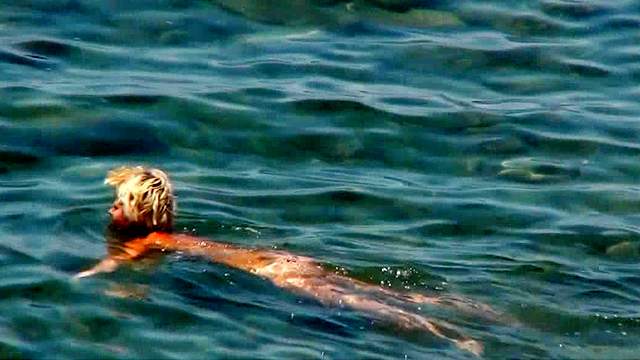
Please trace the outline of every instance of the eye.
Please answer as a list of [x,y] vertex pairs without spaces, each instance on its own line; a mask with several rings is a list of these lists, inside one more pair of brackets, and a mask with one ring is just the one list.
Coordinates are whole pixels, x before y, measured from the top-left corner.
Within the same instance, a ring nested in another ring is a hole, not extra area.
[[131,202],[135,199],[134,198],[133,194],[129,194],[129,202]]

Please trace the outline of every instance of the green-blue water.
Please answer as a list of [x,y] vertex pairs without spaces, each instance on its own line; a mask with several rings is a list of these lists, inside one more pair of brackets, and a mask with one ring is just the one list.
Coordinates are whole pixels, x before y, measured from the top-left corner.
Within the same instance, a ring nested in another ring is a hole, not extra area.
[[493,323],[436,308],[424,309],[425,315],[447,319],[486,345],[485,358],[637,359],[640,348],[640,237],[640,4],[636,1],[541,1],[315,0],[165,0],[113,1],[85,0],[13,0],[0,4],[0,358],[102,358],[385,359],[474,358],[429,334],[404,333],[372,323],[366,315],[346,309],[329,308],[291,294],[253,276],[175,253],[154,265],[72,282],[71,275],[92,265],[105,254],[104,233],[112,192],[101,183],[108,168],[139,163],[163,168],[172,175],[178,192],[179,230],[247,246],[274,247],[313,257],[347,272],[350,276],[395,289],[466,296],[489,304],[515,320],[513,324]]

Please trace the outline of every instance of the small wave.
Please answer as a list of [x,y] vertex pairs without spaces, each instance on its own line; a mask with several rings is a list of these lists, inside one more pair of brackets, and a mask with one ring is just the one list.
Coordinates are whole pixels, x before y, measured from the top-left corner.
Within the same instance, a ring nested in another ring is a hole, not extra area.
[[27,66],[33,68],[41,70],[50,70],[57,67],[57,63],[44,56],[33,54],[25,53],[14,50],[0,48],[0,62],[3,62],[11,64]]
[[33,164],[38,162],[41,158],[30,149],[21,149],[17,147],[10,146],[4,145],[0,145],[0,164],[7,165],[28,165]]
[[577,178],[580,174],[580,167],[577,165],[550,160],[527,158],[515,158],[517,159],[506,160],[501,163],[503,169],[498,173],[498,176],[508,178],[516,181],[533,182],[554,182],[570,180]]
[[14,47],[32,54],[37,54],[44,57],[66,57],[74,52],[79,51],[77,47],[59,40],[49,39],[34,39],[32,40],[23,41],[12,44]]
[[577,19],[586,19],[597,16],[603,16],[608,14],[611,9],[602,2],[577,2],[562,0],[545,0],[540,3],[541,10],[552,16],[563,17]]

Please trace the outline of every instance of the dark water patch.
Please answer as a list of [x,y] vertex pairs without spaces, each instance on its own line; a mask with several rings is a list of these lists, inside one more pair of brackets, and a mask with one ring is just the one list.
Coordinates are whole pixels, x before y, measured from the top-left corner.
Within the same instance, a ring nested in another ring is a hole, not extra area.
[[20,315],[11,319],[11,324],[12,330],[19,334],[25,341],[34,342],[49,340],[53,334],[53,331],[50,327],[47,321],[34,316],[27,315],[21,316]]
[[0,103],[0,110],[8,116],[16,120],[30,120],[46,118],[71,117],[78,114],[78,112],[67,104],[62,101],[56,100],[50,100],[48,101],[43,99],[37,102],[31,101],[14,102],[13,104],[5,107]]
[[5,341],[0,341],[0,357],[7,359],[14,359],[18,360],[23,359],[33,359],[35,355],[34,354],[19,347],[14,345],[9,344]]
[[32,281],[26,282],[17,282],[11,283],[3,282],[0,286],[0,296],[4,299],[19,298],[31,301],[41,302],[65,302],[70,299],[71,289],[67,283],[59,280],[39,280],[29,279]]
[[579,331],[583,332],[588,331],[596,327],[597,323],[597,319],[593,317],[575,315],[560,311],[556,309],[547,307],[530,305],[522,307],[518,310],[514,310],[515,316],[521,321],[529,326],[557,334],[572,333]]
[[[636,177],[640,174],[640,164],[632,158],[619,158],[609,164],[606,171],[611,171],[615,173],[620,175],[624,181],[628,181],[633,182]],[[597,181],[605,181],[601,173],[600,176],[596,177]]]
[[26,52],[40,55],[44,57],[66,57],[78,50],[75,46],[66,43],[62,41],[50,39],[36,39],[14,43],[14,47],[18,48]]
[[[239,109],[229,108],[196,99],[191,99],[172,97],[167,99],[168,106],[164,109],[168,115],[181,119],[180,123],[170,122],[163,122],[162,127],[172,129],[163,133],[169,142],[176,144],[182,144],[188,141],[198,142],[194,140],[202,141],[203,148],[210,149],[215,148],[214,144],[222,144],[227,140],[227,136],[220,136],[222,131],[227,130],[256,131],[252,134],[259,134],[267,131],[269,123],[274,120],[273,116],[267,109],[257,113],[250,112],[245,108]],[[233,96],[222,94],[223,100],[238,101]],[[221,95],[217,93],[214,95],[210,94],[206,97],[215,98]],[[238,145],[243,145],[248,141],[242,141]],[[227,132],[232,135],[238,132]]]
[[521,75],[520,76],[512,74],[505,76],[495,74],[487,77],[482,83],[492,90],[505,94],[509,94],[533,96],[541,94],[548,94],[552,92],[559,92],[572,91],[577,89],[578,85],[576,81],[572,80],[561,74],[536,74],[533,77],[531,74]]
[[18,1],[12,4],[18,7],[24,7],[25,9],[45,12],[50,13],[61,13],[70,12],[72,13],[80,11],[83,9],[82,2],[75,0],[63,0],[59,1],[41,0],[36,0],[32,1]]
[[590,314],[578,314],[565,311],[552,307],[546,307],[538,305],[528,305],[514,311],[519,320],[531,327],[550,333],[561,335],[574,334],[588,342],[599,343],[617,343],[622,346],[627,336],[627,332],[632,333],[637,332],[640,322],[637,318],[632,318],[606,315],[598,313]]
[[[17,203],[26,202],[33,199],[36,193],[35,190],[40,183],[31,187],[17,187],[9,188],[11,187],[3,188],[3,192],[0,192],[0,198],[3,202],[10,203],[15,202],[14,206],[18,207]],[[11,210],[11,208],[7,208],[3,210]]]
[[375,113],[376,109],[365,105],[359,102],[344,100],[335,100],[313,99],[308,99],[306,100],[301,100],[292,102],[293,107],[298,111],[322,113],[326,112],[330,113],[337,112],[357,112],[361,114],[369,112]]
[[[327,211],[326,217],[333,213],[332,218],[351,218],[356,223],[359,218],[363,221],[367,218],[381,220],[388,218],[400,218],[404,216],[421,216],[425,210],[423,205],[415,204],[408,206],[409,202],[407,199],[398,199],[375,193],[358,191],[353,189],[342,189],[321,188],[317,189],[310,189],[306,191],[270,193],[266,191],[256,194],[219,195],[218,200],[224,202],[242,206],[253,203],[259,203],[263,207],[280,209],[279,213],[286,218],[298,218],[313,221],[314,217],[300,215],[308,212],[313,213]],[[326,216],[319,216],[315,221],[319,221]],[[369,213],[361,210],[365,207],[369,209]]]
[[54,68],[58,65],[46,57],[39,55],[27,53],[20,52],[5,48],[0,48],[0,62],[4,62],[9,64],[20,65],[36,69],[43,70],[49,70]]
[[385,7],[382,1],[375,4],[359,1],[355,2],[333,1],[299,1],[285,6],[276,2],[271,2],[267,4],[252,0],[235,1],[217,0],[217,4],[226,10],[251,20],[266,24],[296,26],[313,25],[331,28],[344,24],[352,24],[362,22],[370,22],[374,24],[383,24],[387,26],[398,26],[424,28],[442,26],[460,26],[461,22],[454,13],[443,10],[424,9],[424,2],[417,6],[407,6],[397,3],[392,6],[389,2]]
[[[422,116],[400,114],[359,102],[350,100],[307,99],[291,102],[293,108],[301,113],[313,113],[318,115],[337,116],[344,120],[345,124],[355,127],[369,127],[387,122],[403,125],[413,125],[453,133],[488,128],[506,120],[504,116],[494,113],[467,110],[426,113]],[[424,101],[420,102],[424,107]]]
[[[557,133],[564,134],[574,133],[581,130],[581,124],[590,120],[586,118],[579,118],[575,116],[567,116],[567,112],[553,111],[550,109],[533,109],[535,110],[518,112],[505,116],[506,121],[509,125],[501,130],[513,133],[519,133],[513,130],[510,124],[517,124],[516,130],[520,128],[534,129],[546,133],[550,130],[555,130]],[[525,135],[524,140],[528,139]]]
[[581,76],[590,77],[605,77],[610,75],[611,71],[606,68],[602,65],[598,64],[594,62],[586,61],[573,60],[571,61],[564,61],[564,65],[566,65],[569,72],[574,73]]
[[295,70],[295,77],[304,76],[325,76],[346,81],[363,82],[368,83],[375,80],[375,75],[372,69],[362,66],[351,66],[346,64],[298,63],[300,64],[280,61],[260,61],[251,65],[251,69],[262,77],[286,79],[291,77],[292,70]]
[[339,190],[331,193],[330,195],[330,200],[339,203],[353,204],[362,201],[366,199],[366,195],[353,191]]
[[8,181],[0,181],[0,187],[1,187],[5,189],[25,189],[32,188],[38,186],[39,182],[40,181],[28,180],[10,180]]
[[[484,57],[485,67],[496,69],[525,69],[541,71],[547,70],[555,64],[546,49],[536,46],[522,46],[517,48],[489,51],[482,51],[480,54]],[[482,66],[484,64],[478,64]]]
[[410,228],[409,231],[418,233],[426,237],[458,237],[476,235],[487,236],[495,233],[495,230],[485,226],[476,224],[465,220],[449,219],[451,220],[434,221],[434,222],[417,227]]
[[550,261],[537,261],[516,266],[508,270],[509,274],[513,276],[521,276],[524,278],[534,278],[546,281],[555,282],[561,282],[572,278],[564,272],[564,267],[560,264]]
[[400,13],[403,13],[413,8],[424,8],[435,9],[444,6],[447,2],[440,0],[366,0],[366,2],[378,7],[388,10]]
[[431,124],[436,128],[441,128],[452,134],[466,133],[481,132],[503,123],[510,121],[506,116],[500,114],[487,111],[465,110],[458,111],[450,111],[434,114],[429,117],[429,124]]
[[228,0],[215,0],[214,3],[224,9],[252,20],[267,24],[280,25],[303,25],[312,22],[324,22],[321,20],[329,20],[325,14],[322,8],[318,7],[311,1],[296,1],[292,3],[281,3],[277,1],[272,1],[264,2],[252,0],[242,0],[238,1]]
[[575,298],[588,303],[592,307],[598,307],[602,309],[609,309],[613,310],[617,307],[634,306],[632,305],[638,301],[637,295],[635,296],[628,295],[620,291],[614,291],[610,289],[588,289],[580,292],[574,295]]
[[631,156],[638,154],[640,151],[640,147],[633,143],[620,141],[611,142],[607,139],[603,138],[596,138],[588,136],[577,136],[553,133],[541,131],[535,131],[519,130],[521,138],[531,147],[538,149],[538,152],[542,150],[549,154],[569,154],[581,156],[593,155],[600,152],[609,153],[614,152]]
[[[361,247],[353,241],[348,240],[348,238],[358,238],[362,236],[348,235],[343,235],[342,237],[338,238],[327,237],[322,240],[322,244],[328,248],[337,249],[358,249]],[[287,244],[287,249],[296,252],[304,251],[304,248],[301,248],[295,244]],[[338,266],[334,266],[328,265],[327,268],[329,271],[333,271],[338,272],[341,268]],[[369,235],[371,240],[379,239],[385,236],[373,236]]]
[[107,101],[115,105],[138,105],[142,106],[155,104],[163,100],[163,96],[147,94],[115,94],[113,95],[103,96],[102,98]]
[[[152,302],[142,302],[133,300],[129,300],[126,305],[127,311],[137,317],[146,319],[152,323],[154,328],[164,329],[166,331],[175,331],[191,327],[199,323],[200,316],[182,307],[169,306],[162,304],[156,304]],[[158,317],[157,314],[164,314]]]
[[113,40],[119,43],[125,42],[131,44],[152,44],[159,47],[166,46],[190,46],[200,43],[209,43],[213,41],[219,42],[228,40],[231,36],[238,35],[248,31],[249,27],[245,24],[223,16],[217,11],[210,8],[202,8],[198,10],[192,9],[188,11],[177,12],[173,10],[164,11],[157,9],[132,12],[121,12],[110,19],[111,25],[119,29],[120,36],[125,33],[124,37],[114,38]]
[[521,233],[529,239],[539,244],[548,244],[554,247],[563,247],[574,248],[577,252],[580,248],[588,250],[594,254],[600,256],[606,253],[607,248],[628,240],[630,235],[625,232],[614,232],[608,228],[604,228],[594,225],[576,225],[572,226],[564,226],[557,230],[541,230]]
[[289,317],[289,322],[294,325],[301,327],[307,331],[311,330],[311,331],[330,334],[333,336],[337,336],[345,338],[355,338],[354,334],[352,333],[351,326],[342,323],[332,319],[327,319],[316,316],[305,315],[304,313],[297,316]]
[[262,134],[253,137],[251,142],[241,142],[247,135],[240,133],[227,136],[224,143],[219,141],[212,146],[220,152],[231,152],[234,148],[236,153],[243,153],[254,154],[273,159],[278,159],[289,162],[302,161],[309,159],[314,159],[332,163],[339,163],[369,156],[363,150],[362,135],[350,134],[344,131],[320,130],[301,133],[278,135],[274,134],[270,135]]
[[640,284],[640,276],[638,276],[634,274],[624,273],[626,274],[621,274],[618,278],[619,283],[620,283],[632,288],[637,289],[638,284]]
[[[484,47],[474,47],[463,43],[445,42],[441,44],[420,45],[403,47],[399,52],[395,51],[390,59],[386,60],[383,65],[390,70],[402,69],[417,72],[421,72],[437,70],[442,73],[462,79],[471,79],[475,82],[479,78],[499,75],[503,72],[508,71],[519,73],[526,71],[532,71],[546,73],[557,73],[562,74],[566,72],[567,66],[560,63],[552,54],[562,49],[552,44],[530,44],[508,43],[500,46]],[[569,44],[567,48],[573,48]],[[565,47],[562,51],[567,51]]]
[[626,29],[637,30],[640,26],[640,16],[625,14],[617,14],[604,18],[601,27],[604,29],[621,30]]
[[348,21],[338,22],[340,23],[327,27],[331,32],[346,37],[370,36],[379,37],[391,37],[400,36],[403,32],[394,28],[381,26],[381,25],[360,19],[353,18]]
[[117,120],[103,120],[81,125],[64,127],[53,130],[46,135],[43,131],[42,136],[48,136],[40,139],[41,144],[52,149],[59,154],[87,156],[107,156],[133,154],[160,154],[166,151],[167,147],[153,125],[137,122]]
[[594,191],[590,193],[590,197],[584,200],[584,202],[589,208],[604,212],[605,211],[609,214],[618,214],[622,215],[627,214],[637,214],[640,210],[640,202],[633,191],[631,194],[634,196],[629,196],[630,193],[624,191],[616,191],[598,192]]
[[245,96],[258,98],[263,99],[276,100],[280,100],[286,97],[286,95],[283,91],[275,89],[263,88],[257,87],[252,88],[248,88],[241,90],[241,94]]
[[498,29],[504,32],[520,36],[552,36],[575,32],[582,27],[573,23],[557,19],[551,18],[539,12],[525,11],[508,11],[502,8],[494,8],[486,6],[472,6],[465,8],[459,13],[463,21],[471,25]]
[[72,336],[86,341],[97,342],[105,342],[119,337],[123,321],[110,314],[105,314],[95,313],[91,311],[78,311],[67,315],[67,319],[63,326],[64,330]]
[[521,207],[516,204],[500,203],[484,200],[477,200],[475,201],[462,201],[454,203],[453,207],[449,207],[442,209],[433,209],[439,213],[447,214],[452,225],[447,226],[443,226],[442,230],[448,230],[453,231],[458,230],[465,235],[477,235],[475,234],[490,235],[502,231],[503,229],[518,228],[525,228],[536,223],[547,221],[555,215],[544,208],[526,207]]
[[541,10],[552,16],[557,16],[575,19],[587,19],[596,16],[602,16],[607,14],[610,10],[604,3],[592,2],[578,2],[562,0],[545,0],[540,3]]
[[7,102],[12,101],[28,99],[33,98],[45,98],[49,97],[45,91],[37,89],[30,85],[4,85],[0,84],[0,94],[2,94],[2,100]]
[[[42,262],[56,269],[67,273],[73,275],[85,269],[88,269],[95,265],[95,259],[82,257],[73,254],[67,251],[53,251],[42,258]],[[99,241],[104,241],[101,237]]]
[[528,148],[526,143],[516,136],[501,136],[488,139],[479,140],[477,145],[471,146],[468,151],[470,153],[479,153],[501,155],[508,155],[525,154]]
[[31,165],[38,162],[41,158],[36,154],[35,154],[29,149],[21,149],[9,146],[0,145],[0,165],[8,166],[11,165]]
[[32,264],[34,265],[39,263],[38,259],[25,252],[15,249],[8,245],[0,245],[0,266],[5,266],[25,264]]
[[458,28],[465,25],[464,21],[455,13],[444,10],[436,10],[421,8],[413,8],[401,13],[394,11],[390,11],[380,8],[362,5],[354,2],[351,6],[346,7],[348,13],[354,14],[357,18],[361,20],[392,27],[402,27],[422,29],[437,28]]

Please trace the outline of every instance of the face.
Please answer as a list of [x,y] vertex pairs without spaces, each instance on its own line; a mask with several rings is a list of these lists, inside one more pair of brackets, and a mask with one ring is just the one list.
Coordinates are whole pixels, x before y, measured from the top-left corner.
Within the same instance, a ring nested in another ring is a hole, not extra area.
[[123,205],[121,201],[116,201],[108,211],[111,217],[112,224],[122,227],[128,226],[129,222],[124,213]]

